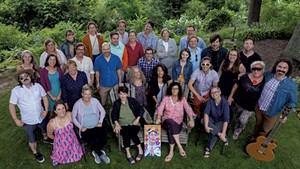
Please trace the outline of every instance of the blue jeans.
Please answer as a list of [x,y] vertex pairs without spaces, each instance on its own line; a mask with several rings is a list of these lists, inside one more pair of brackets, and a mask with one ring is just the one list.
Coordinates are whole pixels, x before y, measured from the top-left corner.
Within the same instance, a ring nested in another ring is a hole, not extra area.
[[[212,150],[217,141],[218,137],[217,133],[222,132],[224,122],[222,121],[215,121],[211,118],[209,118],[208,127],[212,128],[213,130],[210,131],[209,136],[208,142],[206,147],[207,147],[211,150]],[[201,124],[204,125],[204,121],[205,120],[201,119]]]

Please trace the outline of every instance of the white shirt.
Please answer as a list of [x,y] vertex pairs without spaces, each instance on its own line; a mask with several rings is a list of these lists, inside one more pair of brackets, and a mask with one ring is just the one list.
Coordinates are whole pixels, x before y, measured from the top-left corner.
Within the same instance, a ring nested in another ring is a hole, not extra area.
[[95,55],[100,54],[100,51],[98,41],[95,34],[94,36],[89,35],[90,41],[91,41],[92,49],[92,54]]
[[78,60],[76,56],[70,60],[74,60],[75,61],[77,66],[77,70],[85,72],[86,75],[88,80],[88,82],[89,84],[91,80],[90,78],[90,74],[94,74],[95,73],[93,67],[93,63],[91,59],[89,57],[83,56],[82,63]]
[[163,41],[163,44],[165,48],[165,52],[168,52],[169,44],[168,42]]
[[46,93],[41,85],[37,83],[33,84],[35,85],[32,84],[30,88],[25,87],[24,85],[15,87],[11,92],[10,103],[18,106],[20,110],[21,117],[21,121],[25,123],[26,124],[34,125],[35,124],[41,123],[44,117],[41,116],[41,112],[45,111],[44,110],[41,103],[42,97],[46,96]]
[[[67,60],[64,54],[61,50],[57,49],[56,49],[58,56],[57,54],[57,59],[62,61],[59,63],[61,68],[63,68],[64,64],[67,64]],[[48,54],[45,50],[40,57],[40,67],[43,68],[45,67],[46,57],[47,59]],[[60,58],[60,59],[58,58],[59,56]]]

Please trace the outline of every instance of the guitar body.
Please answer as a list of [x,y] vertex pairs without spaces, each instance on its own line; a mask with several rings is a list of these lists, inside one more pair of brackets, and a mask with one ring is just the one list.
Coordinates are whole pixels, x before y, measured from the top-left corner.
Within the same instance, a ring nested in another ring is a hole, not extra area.
[[261,161],[268,162],[272,161],[275,157],[274,151],[273,151],[277,145],[276,146],[276,142],[271,142],[265,146],[264,143],[267,138],[263,136],[259,136],[256,141],[256,142],[248,144],[246,148],[246,150],[249,155],[257,160]]

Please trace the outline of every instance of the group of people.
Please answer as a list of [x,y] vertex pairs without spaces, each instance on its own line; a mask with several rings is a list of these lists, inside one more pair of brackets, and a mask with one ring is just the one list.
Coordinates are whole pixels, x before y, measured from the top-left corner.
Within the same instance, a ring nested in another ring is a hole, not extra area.
[[[51,157],[54,165],[75,162],[82,158],[84,151],[77,137],[88,143],[97,164],[104,163],[109,164],[110,160],[103,148],[107,142],[107,133],[104,119],[107,111],[103,108],[106,104],[110,90],[117,85],[121,85],[118,89],[119,99],[112,103],[111,117],[115,127],[113,132],[122,134],[126,153],[126,157],[130,164],[134,164],[142,159],[144,152],[137,134],[140,130],[140,122],[146,109],[155,120],[155,124],[162,124],[163,128],[167,130],[169,142],[169,152],[165,159],[166,163],[171,161],[174,155],[174,148],[176,143],[181,157],[186,158],[187,154],[179,142],[179,134],[184,124],[184,112],[188,117],[189,121],[187,125],[192,128],[195,126],[195,118],[199,119],[209,137],[204,153],[204,158],[208,158],[218,138],[226,144],[228,140],[227,131],[229,124],[233,119],[235,113],[239,116],[233,134],[233,139],[237,139],[245,127],[250,116],[255,113],[256,122],[252,136],[252,141],[262,134],[268,134],[280,115],[280,111],[287,105],[295,108],[297,101],[297,85],[289,76],[292,71],[292,66],[289,60],[281,59],[275,63],[271,72],[264,72],[265,64],[257,53],[253,51],[254,41],[251,37],[244,40],[242,52],[234,48],[228,51],[221,45],[222,39],[220,35],[213,35],[210,39],[211,46],[207,47],[203,40],[195,35],[196,28],[190,25],[187,29],[187,36],[180,39],[179,53],[175,40],[170,37],[170,31],[165,27],[161,32],[161,39],[157,39],[153,32],[154,24],[150,19],[145,24],[145,31],[138,34],[134,31],[126,32],[126,23],[123,19],[117,23],[118,31],[110,33],[110,42],[104,42],[103,35],[97,32],[97,24],[92,21],[88,22],[87,27],[88,33],[83,37],[81,43],[76,39],[73,30],[66,30],[66,41],[57,50],[57,45],[53,39],[45,40],[45,50],[40,58],[40,64],[38,65],[32,52],[26,50],[21,53],[22,65],[18,67],[14,77],[20,84],[11,91],[9,108],[12,118],[17,126],[23,126],[29,139],[29,146],[38,162],[44,162],[44,156],[37,151],[37,147],[35,129],[41,128],[44,142],[53,143],[53,149]],[[183,86],[189,89],[194,102],[192,109],[183,95]],[[130,139],[138,147],[138,155],[134,158],[130,152]],[[128,88],[121,83],[128,83],[136,89],[134,98],[128,96]],[[96,87],[100,97],[100,101],[93,97],[92,87]],[[20,108],[21,120],[17,116],[15,105]],[[237,112],[232,111],[235,104],[237,108]],[[178,52],[179,59],[175,60]]]

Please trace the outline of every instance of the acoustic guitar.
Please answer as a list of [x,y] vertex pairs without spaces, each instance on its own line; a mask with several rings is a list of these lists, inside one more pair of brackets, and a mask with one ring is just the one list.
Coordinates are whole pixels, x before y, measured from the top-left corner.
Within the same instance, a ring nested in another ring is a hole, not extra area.
[[261,161],[268,162],[272,161],[275,157],[274,151],[273,151],[277,145],[277,141],[273,140],[272,139],[272,138],[282,123],[281,124],[281,119],[284,119],[288,114],[291,109],[291,107],[287,105],[282,113],[282,116],[275,125],[271,131],[267,138],[264,136],[259,136],[256,140],[256,142],[248,144],[246,148],[246,151],[249,155],[257,160]]

